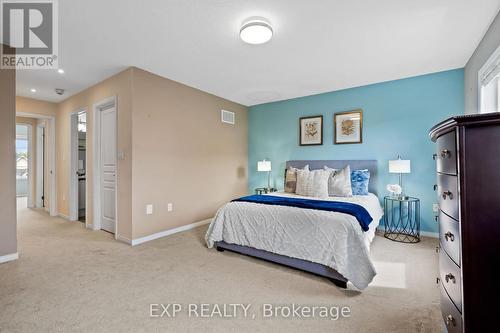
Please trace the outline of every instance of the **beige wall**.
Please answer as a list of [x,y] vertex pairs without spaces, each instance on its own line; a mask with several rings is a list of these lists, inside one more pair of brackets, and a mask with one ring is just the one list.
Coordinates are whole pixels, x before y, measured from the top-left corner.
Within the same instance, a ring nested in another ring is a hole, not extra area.
[[36,171],[37,165],[36,156],[36,135],[38,120],[34,118],[20,117],[16,117],[16,124],[24,124],[31,125],[32,130],[31,135],[31,150],[28,152],[31,158],[32,163],[29,167],[29,175],[30,179],[29,189],[32,200],[32,205],[34,206],[36,202]]
[[[93,105],[112,96],[117,97],[117,138],[118,152],[123,152],[124,158],[117,161],[117,233],[121,239],[130,240],[195,222],[212,217],[221,205],[231,199],[247,193],[247,108],[243,106],[136,68],[130,68],[73,96],[58,104],[41,102],[25,98],[17,98],[17,111],[29,113],[44,112],[56,115],[57,187],[57,202],[58,212],[65,216],[69,214],[70,116],[74,111],[87,109],[87,189],[87,221],[93,223],[93,149]],[[220,118],[220,109],[236,112],[237,125],[222,124]],[[154,215],[145,215],[145,205],[150,203],[154,205]],[[167,203],[173,203],[173,212],[167,212]]]
[[[132,137],[133,159],[132,164],[133,176],[132,187],[133,239],[212,217],[222,204],[235,197],[244,195],[247,191],[247,108],[243,106],[133,67],[133,88]],[[222,123],[220,117],[220,109],[236,112],[236,126]],[[145,215],[145,204],[154,204],[154,214]],[[167,203],[173,203],[173,212],[167,212]]]
[[117,199],[117,233],[124,238],[131,239],[132,235],[132,213],[131,203],[132,193],[131,181],[132,173],[131,169],[132,159],[131,115],[132,109],[132,69],[128,69],[101,82],[67,99],[59,104],[57,114],[56,136],[57,162],[57,189],[58,211],[65,216],[69,216],[69,185],[70,151],[70,123],[71,113],[83,108],[87,110],[87,166],[86,173],[88,194],[87,195],[87,223],[93,223],[93,156],[93,105],[112,96],[117,96],[117,150],[124,153],[124,160],[117,160],[117,180],[119,188]]
[[37,114],[43,116],[54,116],[57,114],[58,104],[50,102],[42,101],[30,98],[17,96],[16,99],[16,113],[22,113]]
[[0,217],[0,256],[12,254],[17,252],[16,194],[15,171],[15,70],[10,70],[0,69],[0,170],[0,182],[1,186],[0,193],[0,202],[2,203]]

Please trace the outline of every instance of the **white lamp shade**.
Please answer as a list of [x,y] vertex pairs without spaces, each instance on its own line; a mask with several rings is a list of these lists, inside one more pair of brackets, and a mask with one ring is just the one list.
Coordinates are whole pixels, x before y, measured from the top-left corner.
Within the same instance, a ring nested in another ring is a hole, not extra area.
[[262,161],[258,161],[258,163],[257,168],[259,172],[264,172],[271,171],[271,161],[268,161],[264,160]]
[[411,171],[411,167],[410,160],[403,160],[397,159],[399,160],[390,160],[389,163],[389,173],[410,173]]

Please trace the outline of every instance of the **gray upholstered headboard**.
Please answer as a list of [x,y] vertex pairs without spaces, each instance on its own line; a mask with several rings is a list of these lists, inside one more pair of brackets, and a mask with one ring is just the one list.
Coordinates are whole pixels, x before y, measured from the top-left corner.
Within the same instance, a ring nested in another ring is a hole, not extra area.
[[339,169],[343,168],[349,164],[352,172],[352,170],[368,169],[370,173],[369,192],[377,194],[378,175],[377,174],[377,160],[295,160],[293,161],[286,161],[286,168],[292,167],[297,168],[302,168],[306,165],[309,165],[310,170],[321,169],[325,166],[332,168]]

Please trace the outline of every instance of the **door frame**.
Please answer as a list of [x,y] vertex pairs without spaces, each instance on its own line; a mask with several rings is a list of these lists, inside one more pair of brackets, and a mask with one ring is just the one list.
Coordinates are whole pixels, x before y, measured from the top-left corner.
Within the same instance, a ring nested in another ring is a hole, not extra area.
[[[78,221],[79,217],[79,203],[78,190],[79,182],[77,174],[78,168],[79,153],[78,148],[79,144],[78,127],[78,114],[84,112],[88,114],[86,108],[81,108],[71,112],[69,120],[70,122],[69,126],[70,130],[70,150],[68,156],[70,157],[69,170],[69,221]],[[85,200],[87,201],[88,186],[86,180],[86,196]],[[86,161],[88,161],[88,149],[86,149]],[[87,214],[87,204],[86,206],[86,216]]]
[[[20,111],[15,114],[20,117],[25,117],[39,119],[43,119],[48,120],[49,134],[48,141],[46,136],[46,145],[49,149],[48,156],[48,160],[46,164],[48,171],[50,179],[48,183],[49,184],[50,200],[48,210],[50,216],[58,216],[57,205],[57,194],[56,187],[57,183],[56,180],[57,176],[56,161],[56,117],[51,115],[43,115],[35,113],[28,113]],[[45,133],[47,135],[47,127]]]
[[[36,190],[34,186],[34,181],[35,177],[31,174],[36,171],[33,168],[33,125],[30,123],[21,121],[19,122],[16,121],[16,125],[26,126],[27,130],[27,150],[28,154],[27,155],[28,159],[27,164],[28,164],[27,183],[27,208],[34,208],[33,200],[33,196],[35,195]],[[16,135],[16,141],[17,139],[17,133]]]
[[44,176],[45,178],[44,161],[45,150],[44,137],[45,133],[44,132],[46,127],[44,123],[38,123],[36,127],[36,173],[35,196],[35,201],[34,203],[36,208],[44,208],[44,202],[41,197],[44,196]]
[[[116,96],[112,96],[101,101],[93,105],[92,119],[93,119],[93,168],[93,201],[94,209],[92,230],[101,230],[101,197],[102,199],[101,190],[101,137],[100,133],[101,127],[101,121],[100,112],[106,109],[113,107],[115,108],[115,120],[117,125],[118,111],[117,100]],[[117,164],[116,171],[115,208],[116,211],[115,216],[115,239],[117,239],[118,231],[118,201],[117,203],[119,181],[118,166]],[[118,125],[116,128],[116,144],[118,144]]]

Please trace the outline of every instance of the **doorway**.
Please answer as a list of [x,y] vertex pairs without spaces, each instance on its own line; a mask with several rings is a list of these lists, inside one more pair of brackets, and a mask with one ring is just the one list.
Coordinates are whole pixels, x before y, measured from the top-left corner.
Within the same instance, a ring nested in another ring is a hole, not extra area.
[[[27,176],[29,180],[27,180],[31,187],[33,195],[26,199],[28,207],[44,208],[52,216],[58,216],[57,207],[56,176],[56,162],[55,153],[56,149],[55,138],[55,116],[35,113],[29,113],[18,111],[15,116],[26,120],[30,119],[28,130],[28,151],[31,151],[28,155],[29,160],[28,164],[32,166],[27,168],[32,172],[28,172]],[[34,138],[36,138],[36,142],[31,142],[32,132]],[[36,133],[33,132],[36,128]]]
[[31,142],[32,130],[32,125],[20,123],[16,123],[16,193],[18,209],[32,207],[32,188],[31,184],[32,162],[32,146]]
[[70,154],[71,158],[70,169],[70,173],[71,177],[70,182],[70,220],[75,221],[86,222],[87,192],[87,110],[79,110],[71,114],[71,144],[70,146],[71,150]]

